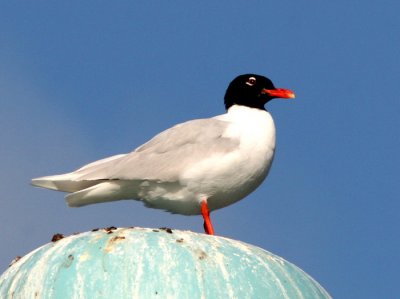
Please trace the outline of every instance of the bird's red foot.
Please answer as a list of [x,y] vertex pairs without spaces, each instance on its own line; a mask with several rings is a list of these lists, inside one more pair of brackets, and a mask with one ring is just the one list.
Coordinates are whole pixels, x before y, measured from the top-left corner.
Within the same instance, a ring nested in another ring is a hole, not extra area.
[[210,212],[207,205],[207,201],[205,200],[203,200],[201,204],[201,211],[204,221],[204,227],[205,233],[210,235],[214,235],[214,229],[211,220],[210,216]]

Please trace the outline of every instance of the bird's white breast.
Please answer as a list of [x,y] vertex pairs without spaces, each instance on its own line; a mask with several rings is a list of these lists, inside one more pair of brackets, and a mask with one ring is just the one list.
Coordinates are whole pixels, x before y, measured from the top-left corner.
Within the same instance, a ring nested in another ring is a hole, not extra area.
[[271,116],[267,111],[258,109],[235,105],[230,108],[227,113],[216,117],[217,119],[225,121],[229,124],[222,137],[239,139],[239,146],[229,153],[223,155],[219,154],[200,161],[186,170],[182,176],[182,180],[187,184],[189,190],[195,194],[197,193],[198,201],[203,197],[208,198],[208,202],[211,209],[217,209],[231,204],[241,199],[250,193],[260,185],[267,175],[273,159],[275,146],[275,128],[273,120]]

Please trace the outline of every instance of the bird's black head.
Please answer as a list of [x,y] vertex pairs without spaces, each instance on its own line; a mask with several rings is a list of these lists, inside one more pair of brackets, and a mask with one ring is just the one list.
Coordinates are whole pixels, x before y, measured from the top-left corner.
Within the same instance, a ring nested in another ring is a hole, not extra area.
[[264,106],[267,102],[274,98],[293,98],[295,97],[293,92],[287,89],[277,88],[273,85],[272,81],[267,78],[266,77],[254,74],[245,74],[237,77],[229,84],[224,98],[226,110],[227,109],[236,104],[246,106],[253,108],[265,109]]

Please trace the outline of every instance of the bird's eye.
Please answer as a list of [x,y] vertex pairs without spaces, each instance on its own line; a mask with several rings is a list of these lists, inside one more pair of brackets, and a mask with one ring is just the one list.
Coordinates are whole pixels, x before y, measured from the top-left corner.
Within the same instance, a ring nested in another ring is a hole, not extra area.
[[254,77],[250,77],[246,83],[247,85],[252,86],[256,83],[256,78]]

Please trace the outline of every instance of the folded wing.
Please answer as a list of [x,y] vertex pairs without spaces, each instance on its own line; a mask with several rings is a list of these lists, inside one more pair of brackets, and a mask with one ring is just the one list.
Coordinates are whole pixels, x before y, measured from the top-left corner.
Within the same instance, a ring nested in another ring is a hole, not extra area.
[[[59,175],[49,176],[33,179],[32,184],[36,186],[67,192],[76,192],[75,199],[73,194],[69,195],[67,199],[73,201],[75,206],[108,200],[99,197],[99,191],[107,186],[112,189],[113,196],[108,194],[110,200],[118,200],[118,186],[125,185],[127,181],[132,181],[132,186],[138,186],[138,182],[147,180],[161,182],[177,182],[182,172],[195,163],[213,156],[228,153],[238,148],[240,140],[227,137],[224,134],[229,123],[218,119],[199,119],[180,124],[160,133],[149,141],[130,153],[118,155],[93,162],[73,172]],[[80,203],[83,195],[92,194],[92,199]],[[78,193],[82,196],[77,197]]]

